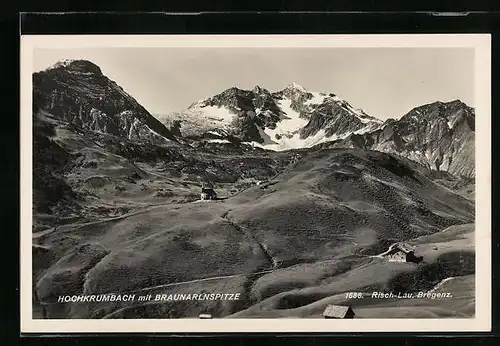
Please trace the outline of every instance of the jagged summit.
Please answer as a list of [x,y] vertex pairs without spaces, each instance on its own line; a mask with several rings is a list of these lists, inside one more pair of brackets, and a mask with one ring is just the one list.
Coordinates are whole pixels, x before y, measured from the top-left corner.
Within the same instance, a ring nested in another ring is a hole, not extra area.
[[294,82],[293,82],[284,89],[292,89],[297,90],[303,92],[307,92],[307,90],[302,86]]
[[348,137],[334,143],[330,147],[352,147],[375,150],[397,154],[406,157],[427,167],[435,170],[446,171],[454,175],[472,178],[475,174],[475,162],[474,158],[475,142],[475,110],[459,100],[454,100],[449,102],[437,101],[414,108],[403,116],[399,120],[389,119],[376,131],[370,131],[363,134]]
[[418,109],[422,109],[434,107],[445,106],[452,107],[461,106],[469,108],[472,108],[459,99],[453,99],[455,100],[447,101],[442,101],[440,100],[426,104],[416,107],[415,106],[412,110]]
[[49,67],[46,71],[57,69],[64,69],[70,72],[83,73],[89,73],[97,75],[103,75],[101,70],[99,66],[90,61],[81,59],[65,59],[55,63],[55,64]]
[[104,133],[128,139],[168,145],[176,140],[172,133],[121,87],[104,75],[97,65],[87,60],[80,60],[66,59],[58,62],[46,70],[33,74],[33,103],[37,110],[44,111],[59,119],[73,124],[87,130]]
[[257,93],[255,94],[265,93],[269,93],[269,91],[265,88],[259,85],[256,85],[252,90],[252,92]]
[[459,113],[463,113],[467,117],[473,117],[474,109],[461,101],[462,100],[456,99],[451,101],[437,101],[419,106],[412,109],[401,118],[401,120],[408,120],[419,121],[423,119],[431,119],[437,117],[441,118],[446,119]]

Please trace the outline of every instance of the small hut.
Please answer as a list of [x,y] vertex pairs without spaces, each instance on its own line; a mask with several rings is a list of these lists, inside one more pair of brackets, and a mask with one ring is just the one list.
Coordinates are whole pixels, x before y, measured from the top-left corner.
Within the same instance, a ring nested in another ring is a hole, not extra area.
[[215,200],[217,199],[217,195],[215,191],[214,192],[213,184],[209,183],[204,183],[202,184],[201,197],[200,195],[201,200]]
[[354,318],[355,314],[351,307],[350,306],[332,305],[328,305],[324,311],[323,315],[325,319],[331,318],[329,319],[350,319]]
[[415,251],[413,247],[407,244],[403,243],[396,243],[391,246],[386,252],[381,255],[386,258],[387,258],[389,262],[409,262],[418,263],[423,260],[421,256],[415,256]]

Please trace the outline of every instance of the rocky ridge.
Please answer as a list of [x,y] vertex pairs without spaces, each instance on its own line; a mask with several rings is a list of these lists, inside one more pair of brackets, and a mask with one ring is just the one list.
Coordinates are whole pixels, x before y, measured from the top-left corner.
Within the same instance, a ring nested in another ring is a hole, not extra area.
[[475,176],[474,146],[475,138],[475,110],[459,100],[447,102],[436,102],[414,108],[399,119],[389,119],[385,121],[370,116],[360,109],[356,109],[333,93],[328,94],[308,91],[304,88],[294,83],[279,92],[271,92],[262,87],[257,86],[251,90],[244,90],[233,87],[219,94],[191,105],[187,110],[165,116],[162,121],[198,145],[206,146],[227,144],[234,145],[248,144],[268,150],[279,151],[295,149],[339,147],[372,149],[399,155],[419,163],[430,169],[448,172],[455,175],[470,178]]
[[33,104],[35,113],[39,110],[47,111],[60,119],[86,129],[118,136],[129,139],[157,144],[167,144],[176,140],[172,133],[121,87],[104,75],[98,66],[87,60],[64,60],[43,71],[33,74]]
[[410,159],[436,171],[445,171],[457,176],[471,178],[475,177],[475,110],[459,100],[448,102],[436,102],[418,107],[413,109],[398,120],[387,120],[381,129],[362,134],[353,134],[346,138],[332,143],[326,143],[318,148],[326,147],[359,148],[370,149],[397,154]]

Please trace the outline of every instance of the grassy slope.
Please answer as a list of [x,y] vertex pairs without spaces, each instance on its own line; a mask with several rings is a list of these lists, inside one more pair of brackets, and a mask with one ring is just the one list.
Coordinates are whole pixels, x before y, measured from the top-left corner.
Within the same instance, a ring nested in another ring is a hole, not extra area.
[[[240,315],[255,316],[255,308],[280,310],[280,314],[295,307],[304,306],[349,290],[386,286],[397,274],[415,271],[415,265],[404,263],[386,263],[366,256],[380,252],[394,241],[409,240],[437,232],[449,226],[473,221],[473,203],[433,183],[386,154],[353,150],[337,149],[313,153],[286,171],[267,187],[254,186],[227,200],[210,203],[169,204],[123,218],[76,227],[71,225],[34,237],[34,243],[45,247],[53,259],[47,271],[40,269],[37,289],[41,299],[48,302],[53,301],[55,292],[80,293],[126,292],[157,285],[222,275],[256,272],[273,267],[287,267],[266,275],[245,275],[230,280],[231,292],[241,291],[245,299],[240,306],[215,307],[206,302],[170,313],[166,305],[154,304],[127,308],[118,312],[118,316],[130,316],[132,308],[144,317],[192,316],[207,309],[222,317],[248,307]],[[70,278],[59,282],[56,274],[62,270],[57,261],[72,255],[85,244],[102,247],[106,253],[92,268],[84,266],[74,269]],[[123,307],[118,304],[100,305],[94,309],[75,303],[69,310],[61,311],[54,305],[48,307],[49,315],[65,317],[103,317]],[[202,286],[207,290],[228,281],[223,279]],[[192,284],[183,286],[184,290],[199,289]],[[166,294],[175,288],[161,289]]]
[[239,153],[224,155],[214,148],[210,153],[173,143],[169,147],[133,142],[126,139],[82,129],[58,119],[46,112],[41,111],[34,116],[35,131],[34,194],[34,232],[42,231],[55,225],[73,222],[81,222],[118,216],[134,210],[153,205],[190,202],[198,198],[201,181],[208,179],[214,182],[220,197],[226,197],[251,184],[257,180],[263,180],[274,175],[285,167],[292,158],[292,154],[282,153],[273,157],[261,152]]
[[[431,235],[418,238],[410,242],[416,247],[416,255],[424,255],[424,261],[418,265],[410,263],[389,263],[377,258],[368,259],[343,273],[330,275],[327,279],[322,278],[325,273],[319,269],[314,270],[309,266],[300,265],[285,269],[280,272],[269,274],[259,279],[254,286],[255,291],[264,292],[264,287],[271,285],[279,285],[294,278],[296,283],[304,280],[303,272],[308,271],[309,287],[293,288],[293,284],[287,283],[290,290],[274,295],[247,309],[234,314],[229,318],[254,317],[304,317],[319,318],[327,304],[344,304],[352,306],[359,318],[384,317],[390,318],[403,317],[417,318],[422,317],[469,317],[474,315],[474,262],[463,263],[463,259],[470,259],[474,245],[474,224],[453,226]],[[452,292],[453,298],[435,299],[371,299],[371,293],[375,291],[393,291],[394,287],[408,279],[411,284],[416,284],[421,277],[425,278],[425,284],[405,287],[408,292],[429,291],[444,279],[454,277],[443,283],[435,292]],[[364,299],[347,299],[344,292],[365,292]],[[311,273],[318,273],[316,283],[312,286]],[[334,268],[334,262],[324,264],[324,268]]]

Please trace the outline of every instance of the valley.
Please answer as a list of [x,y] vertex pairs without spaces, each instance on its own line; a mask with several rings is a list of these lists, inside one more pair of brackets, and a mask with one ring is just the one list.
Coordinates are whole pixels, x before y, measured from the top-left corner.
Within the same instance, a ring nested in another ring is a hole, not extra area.
[[[64,62],[34,76],[33,147],[33,232],[32,237],[34,318],[189,318],[206,312],[217,318],[319,318],[327,304],[347,304],[355,309],[357,318],[390,317],[430,318],[437,317],[467,317],[474,316],[474,224],[475,220],[473,150],[474,139],[473,110],[459,102],[441,103],[416,109],[423,117],[418,118],[415,110],[395,122],[375,119],[332,94],[309,92],[295,84],[275,94],[259,87],[249,92],[234,88],[192,106],[189,110],[160,122],[89,61]],[[58,295],[126,294],[136,292],[155,294],[231,292],[240,294],[241,300],[219,301],[57,303]],[[418,299],[346,299],[347,292],[426,292],[432,290],[453,293],[453,298],[440,300]],[[390,262],[377,256],[397,241],[411,244],[423,259],[422,263]],[[201,185],[211,182],[220,199],[200,202]]]

